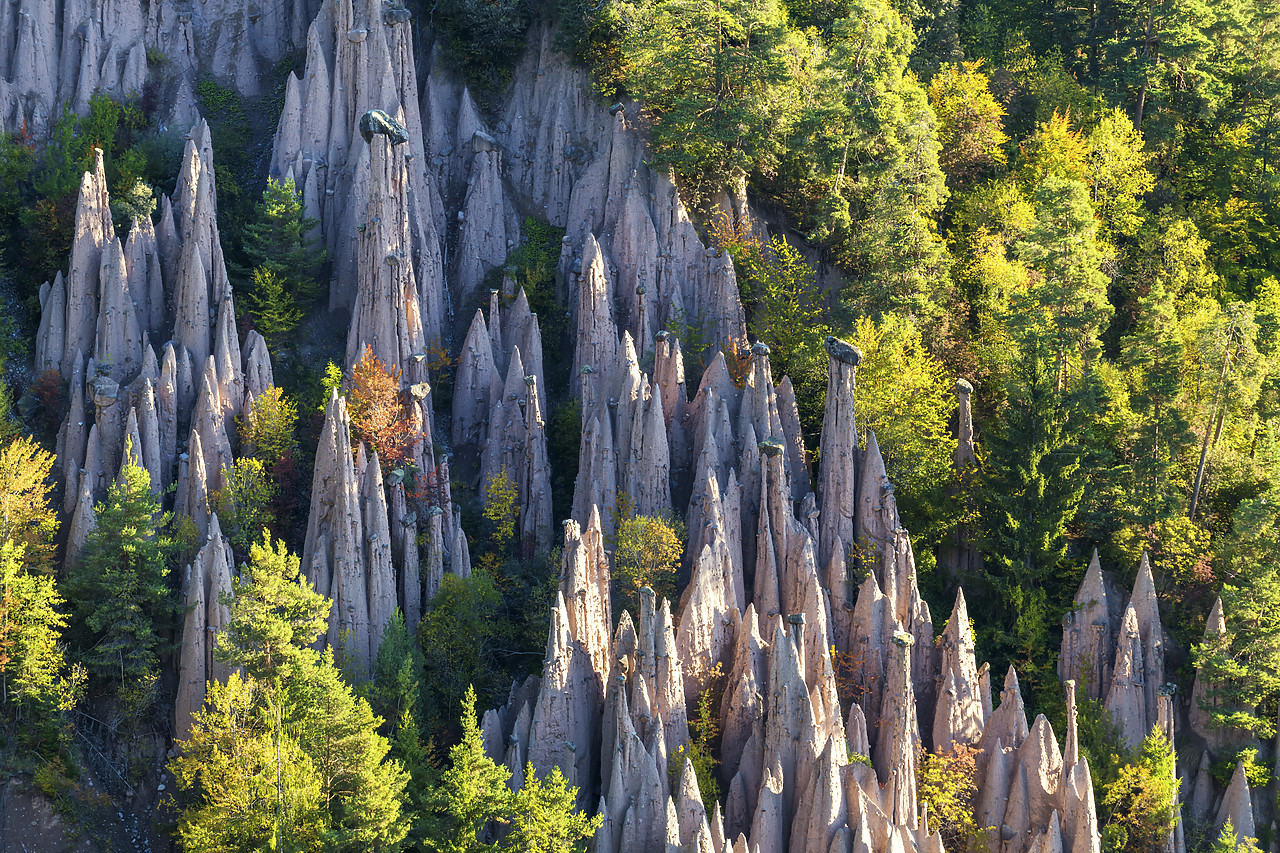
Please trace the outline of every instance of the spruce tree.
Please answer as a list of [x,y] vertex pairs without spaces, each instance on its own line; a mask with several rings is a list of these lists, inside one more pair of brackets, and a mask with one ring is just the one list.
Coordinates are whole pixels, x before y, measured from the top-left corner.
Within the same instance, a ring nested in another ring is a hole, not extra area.
[[1033,334],[1023,345],[1012,373],[1004,415],[997,428],[988,433],[983,450],[986,462],[980,494],[983,499],[985,574],[988,591],[982,620],[994,648],[993,666],[1017,663],[1020,676],[1034,683],[1039,676],[1050,677],[1046,653],[1049,648],[1048,626],[1069,605],[1076,578],[1065,571],[1066,533],[1084,492],[1083,478],[1079,474],[1079,452],[1068,439],[1068,407],[1056,391],[1052,346]]
[[180,786],[192,793],[178,830],[185,849],[290,849],[348,851],[397,850],[409,827],[403,808],[407,778],[398,761],[384,761],[391,746],[377,731],[382,722],[342,679],[329,649],[322,654],[311,647],[325,629],[330,603],[300,577],[298,558],[264,534],[263,543],[252,546],[249,564],[222,601],[230,610],[230,620],[219,636],[216,659],[240,670],[225,686],[211,687],[209,709],[199,717],[173,768]]
[[443,825],[431,848],[442,853],[480,853],[499,849],[498,845],[488,842],[490,824],[505,820],[509,815],[512,803],[512,793],[506,785],[511,773],[506,767],[496,764],[485,754],[475,708],[476,698],[474,690],[468,687],[462,702],[462,740],[450,750],[451,766],[441,775],[441,781],[432,798],[433,809],[441,816]]
[[[281,182],[270,176],[253,220],[244,225],[244,254],[253,273],[254,286],[247,290],[252,295],[260,288],[257,270],[266,270],[275,275],[283,294],[291,300],[301,314],[306,313],[320,293],[318,276],[327,254],[315,236],[318,220],[306,216],[300,196],[291,177]],[[285,303],[279,303],[276,309],[282,309]]]
[[178,607],[167,580],[170,571],[166,561],[173,542],[162,532],[168,523],[150,486],[150,474],[137,464],[131,445],[126,447],[126,459],[117,482],[110,487],[106,501],[95,507],[96,526],[86,539],[80,556],[68,572],[67,591],[80,627],[76,640],[80,658],[99,684],[112,685],[135,711],[148,706],[158,676],[163,634],[175,625]]
[[1182,451],[1190,442],[1189,424],[1177,402],[1182,390],[1184,369],[1185,345],[1179,333],[1173,302],[1163,287],[1157,282],[1139,304],[1138,320],[1131,333],[1122,340],[1122,361],[1127,369],[1130,388],[1130,404],[1136,417],[1130,466],[1133,474],[1130,497],[1140,523],[1149,525],[1170,514],[1175,500],[1181,502],[1182,492],[1173,472]]

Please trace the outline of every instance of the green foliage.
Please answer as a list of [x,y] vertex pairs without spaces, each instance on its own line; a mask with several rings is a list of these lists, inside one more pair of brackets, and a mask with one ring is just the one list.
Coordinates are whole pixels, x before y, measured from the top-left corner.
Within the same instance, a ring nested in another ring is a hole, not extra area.
[[715,709],[718,704],[724,680],[718,664],[711,675],[712,686],[700,693],[698,703],[694,714],[689,721],[690,741],[688,745],[682,744],[667,758],[672,790],[678,790],[681,774],[686,772],[686,764],[693,770],[704,807],[711,811],[722,798],[722,794],[717,773],[721,762],[715,757],[720,745],[720,728],[718,714]]
[[626,0],[605,0],[599,3],[588,0],[559,0],[559,47],[578,63],[590,69],[597,94],[604,99],[615,99],[625,85],[626,59],[624,46],[635,15],[634,5]]
[[84,668],[69,663],[61,640],[68,621],[63,612],[64,602],[52,578],[24,565],[24,547],[13,541],[0,542],[0,690],[7,720],[18,727],[15,733],[20,740],[39,752],[51,754],[60,743],[65,712],[74,707],[81,693],[86,676]]
[[168,765],[180,788],[196,800],[182,811],[177,830],[184,849],[203,853],[231,849],[271,849],[279,838],[288,838],[287,850],[322,851],[325,817],[322,793],[312,762],[293,739],[273,736],[273,718],[260,713],[266,687],[234,671],[225,683],[215,680],[208,684],[205,708],[197,713],[181,756]]
[[628,30],[624,50],[628,58],[627,89],[643,103],[653,122],[650,149],[654,166],[670,166],[694,200],[702,202],[714,192],[752,174],[768,174],[776,171],[780,145],[796,107],[789,80],[805,51],[803,41],[788,30],[784,8],[776,1],[750,2],[743,0],[659,0],[637,8],[634,27]]
[[304,315],[302,307],[292,294],[287,291],[285,282],[277,272],[265,267],[257,267],[252,274],[252,286],[245,291],[245,304],[256,329],[264,336],[273,351],[279,352],[285,348]]
[[744,303],[750,310],[749,332],[757,339],[770,347],[770,360],[774,376],[789,375],[794,385],[803,428],[813,440],[819,435],[825,395],[827,356],[822,344],[831,330],[826,321],[825,299],[818,286],[816,272],[790,243],[776,236],[766,245],[753,235],[734,233],[731,228],[723,227],[717,231],[721,244],[733,258]]
[[1274,498],[1270,496],[1241,501],[1233,517],[1233,539],[1224,562],[1228,569],[1221,592],[1228,633],[1195,646],[1194,657],[1207,686],[1210,720],[1218,727],[1250,730],[1266,738],[1274,733],[1274,706],[1280,694],[1280,527]]
[[1006,163],[1004,146],[1008,139],[1001,127],[1005,111],[990,92],[988,77],[980,71],[980,63],[963,63],[944,67],[930,82],[928,91],[930,102],[938,119],[939,165],[946,174],[952,191],[967,188],[983,178],[991,176]]
[[301,318],[306,315],[320,294],[319,275],[327,253],[318,240],[318,220],[306,216],[300,196],[291,176],[282,182],[269,176],[261,200],[255,207],[253,219],[243,226],[243,253],[252,269],[252,283],[246,289],[251,315],[274,349],[283,349],[291,332]]
[[554,518],[564,518],[570,516],[578,469],[583,426],[580,401],[575,395],[554,406],[546,426],[549,461],[552,469],[552,501]]
[[941,832],[947,849],[967,850],[984,843],[995,827],[980,827],[976,819],[977,809],[976,797],[977,793],[976,772],[978,751],[962,745],[958,745],[952,750],[939,753],[921,751],[917,765],[917,790],[921,801],[928,804],[931,829]]
[[59,527],[58,517],[50,502],[51,485],[49,481],[55,456],[41,448],[30,438],[22,436],[11,439],[0,452],[0,544],[11,543],[22,550],[21,560],[24,565],[48,575],[55,571],[56,546],[54,540]]
[[445,58],[469,85],[474,93],[482,98],[495,94],[505,87],[524,46],[524,37],[530,23],[529,5],[521,0],[446,0],[433,7],[432,21],[442,45]]
[[164,647],[163,637],[176,623],[176,602],[167,582],[169,571],[166,559],[173,541],[163,532],[168,522],[151,490],[148,472],[137,464],[131,448],[126,448],[127,461],[117,482],[109,488],[106,501],[95,506],[95,527],[89,534],[79,556],[70,566],[65,587],[76,618],[74,637],[77,653],[97,685],[111,685],[119,697],[145,711],[159,671],[159,656]]
[[544,346],[545,393],[553,397],[561,396],[567,392],[570,366],[566,354],[572,350],[569,320],[562,295],[558,293],[556,271],[560,256],[565,230],[533,217],[525,217],[521,225],[521,242],[508,255],[502,267],[491,270],[480,293],[487,300],[487,290],[503,290],[506,279],[510,279],[516,289],[524,290],[531,312],[536,314]]
[[419,627],[418,638],[426,666],[423,695],[426,701],[424,710],[425,732],[444,732],[455,718],[454,709],[472,684],[478,685],[486,703],[498,703],[510,684],[500,669],[497,652],[501,636],[501,626],[495,621],[502,607],[502,598],[491,575],[482,569],[476,568],[470,577],[464,579],[448,573],[443,577],[439,592],[431,601]]
[[269,465],[277,463],[284,457],[293,453],[296,447],[295,430],[297,419],[297,407],[284,393],[282,389],[273,385],[253,399],[243,417],[238,423],[243,448],[255,458]]
[[440,815],[444,825],[434,841],[433,848],[441,853],[473,853],[497,849],[496,845],[484,843],[487,825],[504,817],[512,795],[506,784],[511,772],[506,767],[497,765],[485,754],[475,708],[476,694],[469,685],[461,701],[463,709],[461,721],[462,739],[450,751],[450,767],[442,773],[440,784],[432,798],[432,806]]
[[[442,853],[481,853],[485,851],[511,850],[529,853],[559,853],[586,849],[582,842],[591,837],[604,819],[575,813],[576,788],[569,787],[557,767],[540,779],[530,764],[525,767],[525,785],[516,793],[506,787],[511,772],[485,755],[475,708],[476,694],[469,686],[462,700],[462,740],[450,750],[451,766],[442,773],[440,783],[431,794],[431,806],[441,824],[427,848]],[[493,840],[504,825],[511,830],[500,842]]]
[[640,589],[651,586],[659,598],[675,599],[676,595],[676,579],[687,533],[683,524],[673,517],[638,516],[629,510],[618,513],[613,541],[613,572],[615,609],[632,611],[633,618],[638,617]]
[[262,461],[252,457],[241,457],[225,472],[223,486],[208,497],[210,510],[217,513],[223,532],[237,553],[243,554],[249,550],[251,544],[259,538],[264,530],[275,525],[270,506],[277,493],[276,486]]
[[1116,780],[1107,786],[1102,804],[1109,814],[1106,827],[1123,829],[1123,844],[1110,849],[1135,853],[1157,849],[1172,830],[1176,818],[1174,804],[1178,783],[1172,746],[1158,729],[1154,729],[1138,749],[1133,761],[1120,767]]
[[320,395],[321,401],[318,407],[319,411],[324,411],[328,405],[333,393],[339,389],[343,381],[343,374],[341,369],[334,361],[329,361],[320,379]]
[[1258,750],[1254,747],[1245,747],[1226,755],[1220,760],[1214,762],[1210,768],[1210,776],[1224,789],[1229,785],[1238,765],[1243,765],[1245,776],[1251,790],[1264,789],[1269,786],[1272,776],[1266,765],[1258,762]]
[[956,484],[952,466],[955,443],[949,424],[955,407],[954,380],[945,375],[943,364],[927,351],[918,327],[901,317],[888,314],[877,323],[866,317],[858,319],[849,340],[863,352],[858,378],[857,426],[860,437],[874,431],[906,527],[912,532],[919,560],[927,556],[955,524],[956,502],[948,496],[948,488]]
[[484,499],[483,516],[490,527],[490,544],[495,554],[505,553],[515,538],[516,523],[519,510],[517,489],[505,466],[501,470],[487,479],[483,493]]
[[424,849],[427,833],[434,828],[429,819],[429,791],[438,782],[438,775],[422,737],[422,704],[421,693],[424,676],[424,660],[415,638],[408,631],[402,614],[397,610],[387,624],[373,666],[373,679],[367,688],[367,697],[373,712],[384,720],[383,732],[391,742],[391,757],[400,762],[410,777],[410,784],[406,790],[408,813],[413,822],[405,845],[411,849]]
[[145,218],[150,218],[156,207],[155,194],[153,188],[140,179],[136,178],[129,184],[112,201],[112,210],[114,215],[123,222],[130,223]]
[[896,311],[927,321],[939,320],[946,294],[948,262],[932,218],[946,198],[945,178],[939,166],[935,117],[921,84],[906,70],[914,39],[910,24],[897,9],[882,0],[853,0],[841,9],[846,16],[832,22],[829,36],[811,47],[813,55],[804,72],[796,76],[798,114],[775,187],[796,213],[809,238],[832,249],[833,259],[853,277],[848,295],[868,314]]
[[558,767],[553,767],[549,773],[539,779],[530,763],[525,769],[525,785],[515,793],[512,806],[511,833],[503,840],[503,848],[528,853],[567,853],[571,851],[584,851],[605,818],[601,815],[590,817],[575,810],[576,788],[568,786]]
[[1061,388],[1068,379],[1077,359],[1089,360],[1096,355],[1097,338],[1114,311],[1107,299],[1107,280],[1101,269],[1103,254],[1097,243],[1097,224],[1088,199],[1088,191],[1083,182],[1050,174],[1036,185],[1033,196],[1037,220],[1017,247],[1018,257],[1035,275],[1025,297],[1013,299],[1010,324],[1019,338],[1034,334],[1043,335],[1056,353],[1057,388]]
[[984,528],[987,533],[985,575],[987,590],[982,606],[978,607],[980,631],[990,640],[994,670],[1015,662],[1021,679],[1037,690],[1053,681],[1048,625],[1069,606],[1080,572],[1066,565],[1066,532],[1084,493],[1084,482],[1077,474],[1080,464],[1079,450],[1068,441],[1070,409],[1054,389],[1056,377],[1049,361],[1050,346],[1036,337],[1024,344],[1007,390],[1007,406],[999,428],[988,433],[984,449],[985,463],[980,490]]
[[1240,838],[1230,818],[1228,816],[1217,839],[1209,849],[1209,853],[1261,853],[1256,840],[1251,838]]
[[329,650],[322,654],[309,646],[324,631],[330,603],[300,577],[298,559],[265,535],[261,545],[253,545],[248,566],[222,601],[231,617],[219,635],[215,658],[239,670],[225,684],[211,683],[207,708],[198,714],[180,756],[169,764],[180,786],[190,797],[179,818],[179,835],[185,849],[208,850],[235,848],[320,850],[359,851],[398,849],[409,828],[402,807],[407,777],[397,761],[384,761],[391,744],[376,731],[383,721],[342,681]]

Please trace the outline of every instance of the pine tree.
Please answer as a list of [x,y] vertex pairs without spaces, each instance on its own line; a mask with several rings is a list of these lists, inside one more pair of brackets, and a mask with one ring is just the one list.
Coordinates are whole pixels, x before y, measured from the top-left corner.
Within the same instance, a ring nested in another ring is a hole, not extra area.
[[96,526],[88,536],[80,556],[67,575],[67,593],[77,615],[79,655],[97,682],[114,685],[126,705],[138,711],[149,705],[158,676],[163,633],[174,627],[177,611],[174,594],[167,585],[167,558],[173,543],[163,532],[168,518],[161,515],[159,503],[151,491],[150,474],[136,463],[132,448],[126,446],[126,459],[117,482],[110,487],[106,501],[95,507]]
[[341,678],[329,649],[322,654],[310,646],[325,629],[330,604],[299,576],[299,559],[264,535],[263,544],[252,546],[249,565],[223,601],[230,611],[230,620],[219,636],[216,659],[243,671],[225,686],[211,688],[210,709],[199,717],[173,768],[180,785],[193,795],[181,818],[179,831],[186,849],[307,849],[345,851],[397,850],[409,827],[403,808],[407,778],[398,761],[384,761],[391,746],[377,731],[382,722]]
[[1107,786],[1102,802],[1110,816],[1106,828],[1118,827],[1124,831],[1118,835],[1126,840],[1122,848],[1110,848],[1125,853],[1140,853],[1161,849],[1163,843],[1173,830],[1175,818],[1175,800],[1178,782],[1172,745],[1157,727],[1144,739],[1132,761],[1121,766],[1116,780]]
[[234,671],[226,682],[210,681],[205,707],[196,714],[188,740],[181,742],[181,755],[168,765],[180,790],[189,792],[194,798],[182,812],[178,822],[178,833],[183,849],[192,853],[218,853],[229,850],[323,851],[329,822],[319,781],[310,760],[293,739],[274,737],[274,719],[262,710],[264,684]]
[[575,811],[576,788],[568,786],[558,767],[553,767],[551,772],[540,778],[530,763],[525,770],[525,784],[514,796],[510,834],[504,840],[505,848],[526,853],[566,853],[582,849],[582,842],[592,837],[603,821],[601,814],[590,818]]
[[224,602],[230,609],[230,620],[219,634],[215,655],[220,662],[243,670],[255,680],[278,684],[291,677],[295,671],[311,664],[315,652],[309,647],[326,631],[330,603],[299,575],[300,562],[281,541],[273,542],[264,531],[261,543],[252,545],[249,561],[233,584],[232,595]]

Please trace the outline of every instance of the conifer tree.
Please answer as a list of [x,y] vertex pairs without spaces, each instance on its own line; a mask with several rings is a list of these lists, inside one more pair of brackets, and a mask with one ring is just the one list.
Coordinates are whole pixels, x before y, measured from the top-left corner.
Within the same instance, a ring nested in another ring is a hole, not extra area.
[[1209,849],[1209,853],[1262,853],[1254,838],[1240,838],[1230,818],[1227,818],[1217,839]]
[[1275,703],[1280,694],[1280,516],[1273,491],[1262,497],[1241,501],[1232,519],[1232,536],[1224,554],[1226,573],[1221,593],[1228,633],[1193,649],[1203,682],[1210,685],[1207,707],[1212,724],[1223,729],[1237,729],[1268,737],[1275,734]]
[[579,850],[581,842],[592,837],[603,821],[603,816],[588,817],[575,811],[576,788],[569,787],[558,766],[540,779],[531,764],[527,764],[525,770],[525,785],[514,795],[511,831],[503,843],[506,848],[527,853],[558,853]]
[[414,822],[406,843],[412,849],[422,849],[428,833],[436,828],[429,813],[429,793],[438,780],[438,773],[431,762],[422,738],[422,707],[421,695],[424,673],[423,656],[415,640],[407,630],[403,616],[398,609],[387,624],[373,667],[373,680],[367,689],[369,703],[374,713],[387,721],[384,730],[391,743],[391,756],[402,763],[411,780],[407,791],[409,812]]
[[1009,385],[1007,403],[1000,426],[987,434],[983,450],[986,461],[980,493],[983,503],[985,569],[988,592],[981,622],[994,644],[998,664],[1017,662],[1020,676],[1033,683],[1046,665],[1045,652],[1049,646],[1047,627],[1069,604],[1076,578],[1065,573],[1066,533],[1085,490],[1079,474],[1079,452],[1068,440],[1068,408],[1056,390],[1050,345],[1034,335],[1024,342]]
[[655,164],[670,165],[699,201],[750,174],[771,169],[795,106],[788,90],[792,62],[785,8],[776,0],[661,0],[641,10],[624,49],[630,60],[628,87],[655,120],[651,145]]
[[281,182],[270,176],[256,211],[256,220],[244,225],[244,253],[254,271],[255,285],[258,269],[273,273],[283,294],[292,299],[301,314],[305,314],[320,292],[317,276],[327,254],[315,236],[318,220],[307,217],[292,177]]
[[1181,390],[1186,346],[1178,332],[1174,306],[1167,292],[1157,282],[1139,305],[1138,320],[1132,331],[1122,342],[1122,359],[1128,370],[1131,391],[1130,403],[1137,420],[1132,461],[1133,502],[1141,523],[1151,524],[1168,513],[1175,498],[1180,502],[1182,490],[1175,487],[1173,470],[1181,452],[1190,442],[1189,425],[1177,403]]
[[151,490],[149,473],[137,463],[131,446],[126,447],[126,461],[117,482],[110,487],[106,501],[95,507],[96,526],[86,540],[80,557],[67,574],[67,591],[76,613],[78,651],[90,674],[101,683],[113,685],[127,705],[139,710],[150,704],[151,695],[158,678],[162,636],[176,621],[177,605],[166,580],[170,571],[166,561],[173,542],[163,532],[168,520]]
[[1043,333],[1054,348],[1056,356],[1056,389],[1061,393],[1080,359],[1089,359],[1096,354],[1098,337],[1114,311],[1107,297],[1108,280],[1101,270],[1103,255],[1097,243],[1097,225],[1085,185],[1080,181],[1050,175],[1042,180],[1035,189],[1036,223],[1017,247],[1020,259],[1038,274],[1024,299],[1015,300],[1013,325],[1018,336]]
[[209,709],[199,716],[173,767],[180,786],[193,794],[178,827],[185,848],[207,850],[257,848],[351,851],[397,850],[409,827],[402,806],[407,778],[398,761],[384,761],[391,744],[376,731],[383,721],[342,680],[329,649],[321,653],[310,647],[325,629],[330,604],[299,576],[299,559],[264,534],[263,542],[252,547],[248,567],[221,601],[230,609],[230,620],[217,639],[216,659],[240,670],[225,686],[211,687]]
[[511,810],[512,793],[507,786],[511,771],[495,763],[485,754],[475,708],[476,694],[469,686],[462,701],[462,739],[450,751],[451,766],[441,775],[440,783],[432,798],[433,807],[442,817],[444,825],[434,843],[434,849],[442,853],[478,853],[500,849],[489,841],[490,824],[507,819]]
[[246,290],[245,297],[248,312],[253,319],[256,328],[267,341],[273,351],[278,351],[287,346],[288,340],[304,316],[303,302],[287,289],[286,280],[278,271],[261,265],[252,272],[253,286]]

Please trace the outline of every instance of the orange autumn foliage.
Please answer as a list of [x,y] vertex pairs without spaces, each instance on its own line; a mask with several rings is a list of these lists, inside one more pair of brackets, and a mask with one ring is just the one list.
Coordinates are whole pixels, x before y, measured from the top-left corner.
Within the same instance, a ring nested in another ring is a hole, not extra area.
[[400,372],[397,367],[385,365],[374,355],[371,348],[366,346],[363,356],[354,369],[348,397],[352,428],[357,438],[378,453],[384,469],[404,466],[410,459],[414,448],[422,440],[423,435],[411,418],[400,391]]

